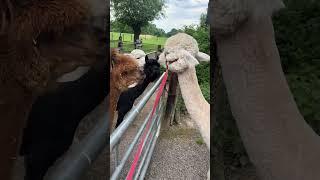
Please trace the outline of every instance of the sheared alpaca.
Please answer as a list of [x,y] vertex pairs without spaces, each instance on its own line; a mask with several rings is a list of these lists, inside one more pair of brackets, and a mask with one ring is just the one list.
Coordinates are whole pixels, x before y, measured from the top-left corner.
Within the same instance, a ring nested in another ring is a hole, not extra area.
[[114,125],[114,114],[116,110],[117,103],[121,93],[125,91],[129,88],[134,88],[137,84],[141,83],[143,77],[138,64],[137,59],[136,59],[131,56],[126,55],[118,53],[115,49],[112,49],[111,57],[112,65],[110,81],[110,98],[109,103],[110,122],[111,120],[110,126],[111,126],[110,130],[110,134],[112,133]]
[[[210,148],[210,106],[203,96],[197,79],[195,66],[199,64],[199,61],[210,61],[210,56],[206,54],[199,51],[198,44],[196,40],[191,36],[184,33],[179,33],[175,35],[168,38],[166,42],[164,48],[164,52],[160,56],[159,62],[164,66],[167,62],[169,71],[175,72],[178,76],[178,80],[181,91],[182,96],[188,112],[199,128],[201,135],[209,150]],[[210,179],[210,169],[209,167],[208,175],[208,179]]]
[[[45,0],[41,1],[35,0],[27,0],[23,1],[13,0],[0,0],[0,6],[1,13],[0,32],[0,114],[1,119],[0,134],[0,179],[10,180],[12,168],[19,146],[23,128],[33,103],[37,97],[49,89],[54,89],[58,86],[56,80],[62,75],[72,71],[80,66],[89,66],[98,61],[96,57],[105,55],[105,51],[104,44],[99,43],[99,36],[95,30],[96,24],[92,24],[94,19],[100,15],[106,13],[106,9],[101,10],[94,9],[99,2],[86,0]],[[101,6],[106,6],[102,0]]]
[[160,65],[158,62],[158,57],[155,59],[149,59],[148,56],[145,56],[144,70],[145,78],[142,83],[132,88],[130,88],[126,91],[125,91],[121,94],[117,104],[118,117],[117,120],[116,128],[120,125],[124,118],[127,112],[131,110],[135,101],[145,90],[149,84],[150,83],[156,80],[160,75]]
[[220,60],[223,77],[225,84],[232,113],[237,123],[241,137],[251,161],[254,165],[261,180],[316,180],[320,179],[320,168],[319,164],[320,158],[320,138],[305,121],[298,108],[287,82],[281,66],[281,61],[275,40],[272,19],[272,14],[285,6],[281,0],[216,0],[209,3],[209,12],[211,25],[217,45],[217,54]]

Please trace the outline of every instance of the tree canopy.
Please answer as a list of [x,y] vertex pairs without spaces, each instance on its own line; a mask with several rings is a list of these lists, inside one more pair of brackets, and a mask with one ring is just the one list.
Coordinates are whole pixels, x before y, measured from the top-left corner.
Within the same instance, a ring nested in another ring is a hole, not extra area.
[[114,13],[114,17],[120,22],[131,27],[133,29],[134,35],[134,40],[138,39],[141,32],[141,28],[144,26],[148,25],[148,23],[156,19],[158,19],[164,16],[165,0],[133,0],[135,1],[129,0],[111,0],[112,9]]

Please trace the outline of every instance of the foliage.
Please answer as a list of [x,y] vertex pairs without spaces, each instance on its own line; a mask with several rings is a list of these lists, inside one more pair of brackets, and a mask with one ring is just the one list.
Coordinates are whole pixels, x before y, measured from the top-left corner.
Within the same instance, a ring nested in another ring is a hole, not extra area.
[[129,0],[112,0],[111,2],[114,15],[115,19],[120,22],[129,26],[133,29],[135,36],[135,40],[139,36],[141,32],[141,28],[145,26],[150,22],[154,20],[154,19],[158,19],[164,16],[163,9],[164,11],[165,4],[165,0],[137,0],[133,1]]
[[133,33],[133,31],[131,27],[125,24],[120,22],[121,21],[115,20],[111,20],[111,24],[110,31],[115,32],[129,33]]
[[142,29],[142,33],[144,34],[148,34],[160,37],[162,37],[166,36],[166,34],[164,30],[160,28],[157,28],[155,24],[151,23],[147,23],[149,24],[145,26]]
[[274,23],[276,39],[277,44],[281,58],[282,64],[288,83],[296,101],[300,111],[306,120],[317,133],[320,134],[320,53],[320,2],[309,0],[305,1],[287,0],[286,2],[287,8],[279,13],[274,19]]
[[[165,37],[158,37],[146,34],[141,34],[139,38],[143,40],[143,44],[163,45],[164,45],[165,42],[167,38]],[[121,33],[122,37],[122,41],[127,42],[131,41],[130,42],[132,45],[133,35],[132,33]],[[113,41],[118,41],[120,34],[120,32],[110,32],[110,40]]]
[[168,37],[172,36],[180,32],[184,32],[181,30],[179,30],[174,28],[170,30],[166,35]]
[[[141,32],[143,34],[147,34],[155,36],[162,37],[166,36],[166,34],[164,30],[160,28],[157,28],[155,24],[147,22],[149,23],[146,26],[142,27]],[[120,22],[121,21],[115,20],[111,20],[111,27],[110,31],[113,32],[131,33],[131,34],[133,33],[133,29],[129,26]]]

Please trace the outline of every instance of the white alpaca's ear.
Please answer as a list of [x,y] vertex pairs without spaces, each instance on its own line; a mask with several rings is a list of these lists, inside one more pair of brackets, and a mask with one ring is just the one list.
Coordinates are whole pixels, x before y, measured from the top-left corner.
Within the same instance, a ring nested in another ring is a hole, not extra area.
[[188,67],[193,67],[199,64],[199,61],[194,57],[187,51],[183,49],[183,50],[178,51],[179,54],[178,55],[179,59],[180,58],[190,66]]
[[196,59],[200,62],[209,62],[210,60],[210,56],[207,54],[202,52],[198,52],[197,56],[196,54]]
[[166,63],[165,65],[166,59],[163,51],[159,56],[158,63],[164,67],[166,67]]

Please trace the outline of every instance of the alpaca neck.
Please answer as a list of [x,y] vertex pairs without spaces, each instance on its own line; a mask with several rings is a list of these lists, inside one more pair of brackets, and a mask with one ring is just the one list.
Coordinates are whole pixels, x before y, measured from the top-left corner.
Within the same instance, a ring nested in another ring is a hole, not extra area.
[[195,67],[192,67],[187,70],[183,72],[178,74],[178,79],[181,92],[183,98],[188,112],[193,120],[195,121],[199,128],[203,138],[209,149],[210,147],[210,107],[208,102],[207,102],[202,94],[201,90],[198,83]]
[[307,124],[300,113],[290,91],[280,64],[280,58],[274,38],[273,26],[270,18],[266,18],[257,22],[250,20],[245,24],[234,34],[227,38],[217,38],[218,54],[221,62],[224,81],[226,86],[232,112],[236,120],[243,141],[251,160],[255,165],[260,175],[263,179],[272,179],[277,180],[288,179],[292,180],[305,179],[320,179],[320,174],[318,162],[320,161],[320,139]]

